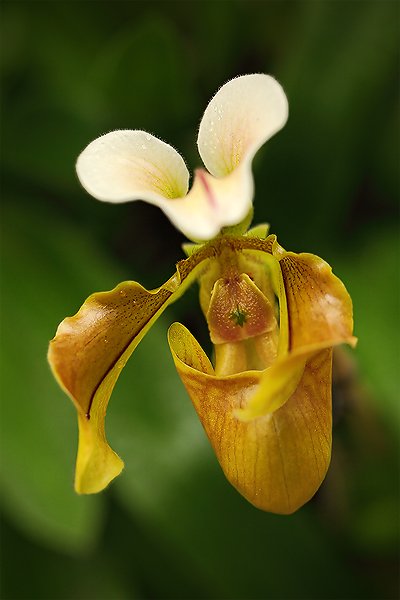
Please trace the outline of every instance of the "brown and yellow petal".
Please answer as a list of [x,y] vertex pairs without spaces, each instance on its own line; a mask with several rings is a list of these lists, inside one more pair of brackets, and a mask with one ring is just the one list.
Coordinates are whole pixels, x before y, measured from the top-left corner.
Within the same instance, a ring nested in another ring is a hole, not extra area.
[[355,346],[356,340],[353,336],[353,327],[352,304],[351,299],[343,283],[333,274],[330,266],[322,259],[312,254],[305,253],[297,254],[290,252],[283,252],[275,250],[283,278],[285,297],[288,315],[289,341],[289,350],[318,343],[325,342],[329,345],[331,340],[336,343],[348,343]]
[[48,358],[53,373],[60,385],[73,401],[78,411],[79,441],[75,480],[75,488],[78,493],[95,493],[104,488],[123,469],[123,462],[109,446],[105,436],[104,421],[109,399],[119,375],[133,351],[158,317],[169,304],[177,299],[197,276],[198,271],[209,256],[209,250],[206,246],[191,257],[178,263],[176,274],[158,289],[149,291],[136,282],[124,282],[111,291],[93,294],[89,297],[75,316],[66,318],[59,326],[55,338],[50,342]]

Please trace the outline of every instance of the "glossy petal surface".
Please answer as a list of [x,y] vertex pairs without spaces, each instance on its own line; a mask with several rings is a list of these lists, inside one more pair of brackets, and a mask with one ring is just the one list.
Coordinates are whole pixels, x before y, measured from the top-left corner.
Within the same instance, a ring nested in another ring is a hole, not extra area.
[[330,266],[322,259],[314,255],[305,253],[299,254],[285,252],[279,259],[284,283],[288,314],[289,328],[290,349],[293,349],[322,342],[333,344],[346,342],[355,345],[355,340],[352,336],[353,324],[351,299],[343,283],[333,274]]
[[237,419],[235,415],[238,409],[244,409],[260,383],[263,373],[255,371],[219,378],[214,376],[212,367],[198,343],[182,325],[176,323],[170,328],[169,340],[177,370],[189,394],[226,476],[242,495],[257,507],[269,511],[284,514],[293,512],[313,496],[321,483],[329,466],[331,446],[331,350],[327,349],[317,353],[307,362],[298,386],[284,406],[274,412],[248,422]]

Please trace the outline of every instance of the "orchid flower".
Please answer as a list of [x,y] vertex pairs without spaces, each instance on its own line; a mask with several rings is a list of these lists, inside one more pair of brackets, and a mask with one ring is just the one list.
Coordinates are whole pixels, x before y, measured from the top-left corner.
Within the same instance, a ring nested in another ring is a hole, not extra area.
[[97,199],[116,203],[140,199],[159,206],[176,227],[193,242],[183,245],[188,258],[178,261],[173,277],[156,290],[146,290],[138,282],[126,281],[110,291],[90,295],[77,314],[62,321],[49,348],[49,362],[57,381],[74,402],[78,413],[79,437],[75,483],[77,493],[97,493],[106,487],[123,470],[123,462],[107,443],[104,422],[109,399],[120,372],[141,340],[167,306],[179,298],[193,282],[198,281],[201,309],[206,319],[214,351],[211,361],[189,331],[180,323],[172,324],[167,335],[176,369],[186,388],[227,479],[257,508],[281,514],[293,513],[314,495],[327,473],[331,451],[331,384],[333,347],[342,343],[354,345],[351,299],[344,286],[322,259],[309,253],[297,254],[283,250],[265,224],[248,230],[252,216],[253,186],[251,162],[258,149],[285,124],[288,114],[287,99],[279,82],[265,74],[250,74],[233,79],[220,88],[207,107],[199,127],[198,148],[207,170],[198,169],[188,193],[189,174],[182,158],[172,147],[144,131],[128,130],[110,132],[90,143],[77,160],[77,174],[84,188]]

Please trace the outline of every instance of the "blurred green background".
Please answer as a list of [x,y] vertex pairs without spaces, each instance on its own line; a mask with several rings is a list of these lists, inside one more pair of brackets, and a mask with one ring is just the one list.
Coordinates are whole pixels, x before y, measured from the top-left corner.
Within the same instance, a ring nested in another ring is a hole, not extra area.
[[[369,1],[62,2],[2,1],[2,317],[1,492],[2,599],[92,600],[165,599],[387,599],[397,597],[399,387],[398,382],[398,129],[399,3],[388,1]],[[329,475],[315,498],[295,515],[283,517],[262,513],[244,501],[225,480],[175,371],[166,342],[166,327],[176,319],[186,324],[208,349],[206,326],[199,312],[195,287],[165,313],[138,349],[117,384],[106,422],[110,443],[126,461],[125,473],[98,497],[76,497],[72,488],[77,436],[74,408],[52,379],[46,361],[47,345],[61,319],[75,312],[90,292],[109,289],[124,279],[139,280],[148,287],[157,287],[172,274],[184,240],[157,209],[140,202],[114,206],[94,201],[79,185],[73,168],[77,155],[90,140],[114,128],[145,128],[178,148],[192,169],[200,164],[195,143],[197,126],[207,102],[220,85],[235,75],[259,71],[273,74],[286,88],[291,112],[287,126],[257,156],[254,166],[256,187],[255,222],[268,221],[284,248],[321,254],[345,282],[353,298],[359,348],[338,355],[334,393],[334,452]]]

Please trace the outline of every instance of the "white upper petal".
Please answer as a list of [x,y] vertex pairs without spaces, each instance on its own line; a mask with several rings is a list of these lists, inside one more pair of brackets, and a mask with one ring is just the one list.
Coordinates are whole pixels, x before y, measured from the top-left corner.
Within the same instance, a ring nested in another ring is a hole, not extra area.
[[250,163],[258,149],[271,137],[285,125],[288,115],[288,105],[286,96],[280,84],[271,76],[264,74],[252,74],[237,77],[231,80],[221,87],[207,106],[200,125],[197,143],[202,160],[210,173],[217,177],[222,177],[232,172],[242,162]]
[[193,184],[186,197],[170,201],[165,201],[159,205],[174,224],[178,228],[190,239],[196,241],[203,241],[211,239],[217,235],[223,227],[238,224],[246,217],[250,209],[253,195],[253,179],[247,169],[240,167],[229,175],[222,178],[216,178],[204,170],[200,169],[196,171]]
[[223,227],[236,224],[243,220],[250,210],[253,196],[252,159],[259,147],[285,124],[288,112],[287,99],[279,83],[268,75],[254,74],[232,79],[220,89],[208,105],[200,125],[198,140],[198,145],[201,156],[210,173],[198,169],[191,191],[187,194],[189,174],[182,158],[172,147],[146,132],[138,130],[119,130],[101,136],[88,145],[79,157],[76,166],[79,179],[85,189],[98,200],[117,203],[140,199],[160,207],[176,227],[192,240],[207,240],[217,235]]
[[80,155],[77,161],[76,168],[79,179],[84,188],[93,196],[99,200],[117,203],[140,199],[156,204],[165,199],[179,198],[187,194],[189,174],[183,159],[177,151],[169,145],[150,134],[139,130],[118,130],[106,134],[96,139],[87,146]]

